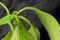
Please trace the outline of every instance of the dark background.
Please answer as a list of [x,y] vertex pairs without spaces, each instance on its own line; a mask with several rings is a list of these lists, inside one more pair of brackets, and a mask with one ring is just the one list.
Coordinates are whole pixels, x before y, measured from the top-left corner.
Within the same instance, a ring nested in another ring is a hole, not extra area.
[[[44,11],[47,12],[55,17],[58,21],[60,24],[60,18],[59,14],[60,12],[59,13],[60,9],[60,4],[59,6],[60,0],[0,0],[0,2],[4,3],[9,9],[11,13],[16,10],[20,10],[22,8],[26,6],[32,6]],[[50,40],[48,35],[47,32],[42,24],[39,20],[38,16],[36,15],[37,14],[31,11],[28,10],[23,12],[22,12],[21,16],[22,15],[29,19],[33,24],[35,26],[40,30],[41,34],[41,40]],[[5,25],[1,25],[0,30],[0,39],[5,36],[10,29],[9,28],[7,24]],[[6,12],[5,11],[2,7],[1,5],[0,7],[0,19],[5,16],[6,16]],[[23,22],[23,23],[26,27],[27,29],[28,25],[27,24]],[[3,26],[3,27],[2,28],[2,26]]]

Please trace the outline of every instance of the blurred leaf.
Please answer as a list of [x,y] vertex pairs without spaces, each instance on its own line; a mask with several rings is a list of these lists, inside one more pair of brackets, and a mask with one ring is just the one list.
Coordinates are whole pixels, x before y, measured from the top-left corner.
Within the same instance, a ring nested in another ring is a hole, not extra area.
[[35,40],[40,40],[40,33],[38,29],[34,27],[31,27],[29,30],[30,34],[31,33]]
[[15,16],[17,23],[16,29],[15,30],[12,35],[11,40],[34,40],[34,38],[24,27],[20,21],[21,20],[17,20],[19,19]]
[[31,10],[35,12],[38,16],[44,26],[47,31],[49,35],[51,40],[58,40],[59,39],[60,40],[59,38],[60,38],[59,34],[60,36],[59,31],[60,33],[59,24],[55,18],[51,15],[46,12],[40,10],[34,7],[26,7],[18,11],[16,15],[17,15],[22,12],[26,10]]
[[[19,18],[17,17],[16,12],[15,10],[11,16],[9,11],[8,8],[4,4],[0,2],[0,4],[6,10],[7,16],[4,17],[0,19],[0,25],[3,25],[3,24],[9,24],[10,27],[11,28],[12,32],[10,31],[10,32],[8,32],[8,34],[4,38],[2,38],[2,40],[39,40],[40,37],[40,34],[37,28],[34,28],[33,25],[32,26],[30,24],[32,23],[29,24],[32,27],[30,28],[29,32],[24,27],[21,22],[19,21]],[[17,25],[16,26],[15,30],[13,29],[13,26],[10,23],[11,20],[15,17]],[[26,23],[28,20],[26,20]],[[13,33],[12,33],[13,32]]]
[[0,40],[10,40],[11,36],[12,36],[12,32],[10,30],[5,37]]
[[22,16],[19,16],[19,18],[25,21],[30,27],[31,28],[27,31],[34,37],[35,40],[40,40],[40,34],[39,30],[35,27],[33,25],[28,19]]
[[34,40],[34,39],[31,34],[25,31],[24,32],[24,28],[23,30],[18,28],[16,28],[11,38],[11,40]]

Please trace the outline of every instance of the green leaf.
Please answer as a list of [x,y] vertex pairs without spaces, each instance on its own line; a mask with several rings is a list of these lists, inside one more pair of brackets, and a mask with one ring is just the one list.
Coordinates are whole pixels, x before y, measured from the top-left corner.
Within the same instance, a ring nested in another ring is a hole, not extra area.
[[32,25],[32,23],[26,18],[22,16],[19,16],[19,18],[25,21],[30,27],[31,28],[27,31],[34,37],[35,40],[40,40],[40,33],[38,29]]
[[[28,22],[28,24],[31,26],[30,30],[28,31],[24,27],[21,22],[19,23],[19,19],[17,18],[17,15],[15,15],[16,14],[16,11],[14,11],[12,15],[10,15],[10,13],[7,7],[3,3],[0,2],[0,4],[6,10],[7,16],[6,16],[0,19],[0,25],[9,24],[10,27],[12,31],[12,32],[11,31],[4,38],[2,38],[2,40],[39,40],[40,37],[40,34],[37,28],[33,27],[33,25],[29,22],[29,20],[26,19],[25,21]],[[13,25],[10,22],[15,17],[16,20],[17,21],[17,26],[16,29],[14,30]],[[12,33],[13,32],[13,34]],[[13,36],[11,37],[11,36]],[[15,16],[14,16],[15,15]],[[13,16],[14,16],[14,17]],[[34,33],[34,34],[33,34]],[[10,39],[11,38],[11,39]]]
[[33,27],[32,26],[29,30],[30,34],[31,33],[35,40],[40,40],[40,33],[38,29]]
[[51,40],[58,40],[59,39],[60,40],[59,37],[60,39],[60,33],[59,35],[60,32],[59,25],[56,19],[51,15],[45,12],[33,7],[26,7],[18,11],[16,15],[17,15],[22,12],[26,10],[31,10],[35,12],[38,16],[44,26],[47,31],[49,35]]
[[15,30],[12,35],[11,40],[34,40],[34,38],[24,27],[20,21],[20,19],[19,21],[17,16],[15,16],[17,23],[16,29]]
[[14,32],[13,33],[12,38],[11,36],[11,40],[34,40],[34,39],[31,34],[26,31],[23,30],[25,29],[22,29],[16,28]]
[[10,40],[11,36],[12,36],[12,32],[10,30],[5,37],[0,40]]

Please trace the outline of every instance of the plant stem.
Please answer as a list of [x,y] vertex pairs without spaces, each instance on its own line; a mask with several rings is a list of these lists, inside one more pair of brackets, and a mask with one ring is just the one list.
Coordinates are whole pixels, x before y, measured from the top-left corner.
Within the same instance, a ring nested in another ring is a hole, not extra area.
[[14,32],[14,28],[12,24],[13,23],[8,22],[10,23],[8,23],[12,31],[13,32]]
[[11,14],[10,13],[8,9],[4,4],[0,2],[0,4],[6,11],[7,15]]

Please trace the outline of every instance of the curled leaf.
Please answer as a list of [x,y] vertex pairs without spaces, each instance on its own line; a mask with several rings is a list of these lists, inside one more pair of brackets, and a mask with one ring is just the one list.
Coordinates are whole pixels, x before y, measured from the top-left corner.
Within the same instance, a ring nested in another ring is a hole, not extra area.
[[56,19],[51,15],[45,12],[33,7],[26,7],[18,11],[16,15],[17,15],[22,12],[26,10],[31,10],[35,12],[38,16],[44,26],[47,31],[49,35],[51,40],[58,40],[59,39],[60,40],[59,38],[60,38],[59,34],[60,36],[59,32],[60,33],[59,25]]
[[30,27],[31,28],[27,31],[34,37],[35,40],[40,40],[40,33],[38,29],[32,25],[32,23],[26,18],[22,16],[19,16],[19,18],[24,20]]
[[20,21],[21,20],[18,20],[17,16],[15,16],[17,23],[16,29],[15,30],[12,35],[11,40],[34,40],[34,37],[28,32],[27,31],[24,27]]

